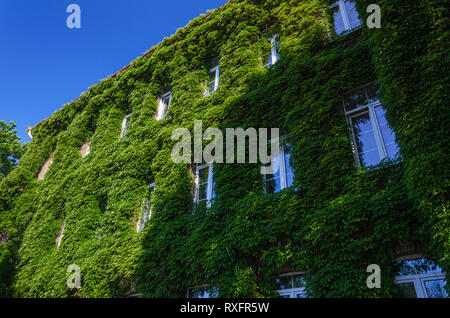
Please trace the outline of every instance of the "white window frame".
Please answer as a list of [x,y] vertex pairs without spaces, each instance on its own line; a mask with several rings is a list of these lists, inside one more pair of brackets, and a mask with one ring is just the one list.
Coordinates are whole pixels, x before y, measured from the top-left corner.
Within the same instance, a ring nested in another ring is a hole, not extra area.
[[[204,96],[209,96],[213,94],[217,89],[219,85],[220,71],[220,65],[218,65],[210,69],[208,74],[215,73],[214,86],[214,90],[211,91],[208,87],[205,89]],[[206,83],[209,84],[210,82]]]
[[275,64],[279,59],[278,54],[279,56],[279,51],[278,53],[276,47],[277,41],[279,44],[279,34],[275,35],[271,38],[270,39],[271,47],[271,51],[270,56],[271,62],[270,64],[268,63],[263,67],[268,68],[269,68]]
[[[158,121],[164,119],[168,111],[171,104],[172,98],[172,92],[170,91],[161,96],[159,99],[158,107],[157,118],[156,118]],[[166,106],[162,101],[168,97],[169,99],[167,104]],[[163,114],[163,110],[165,110],[164,112]]]
[[[356,162],[359,167],[363,167],[361,163],[357,146],[356,138],[353,127],[352,122],[352,118],[357,117],[365,113],[368,113],[374,136],[378,152],[380,159],[380,163],[383,159],[388,158],[388,155],[385,143],[380,128],[375,110],[376,107],[380,106],[384,109],[383,105],[377,97],[376,101],[371,102],[367,104],[351,110],[347,111],[345,106],[345,102],[343,101],[344,112],[345,112],[348,125],[349,126],[352,139],[352,146]],[[369,99],[366,88],[370,85],[366,85],[359,88],[364,89],[364,91],[366,100],[370,100]]]
[[445,280],[445,274],[444,274],[440,272],[433,272],[435,273],[430,273],[414,275],[403,276],[399,276],[395,278],[395,284],[412,283],[414,284],[415,290],[416,292],[417,298],[428,298],[427,294],[426,293],[425,282],[431,280]]
[[60,231],[57,236],[56,241],[57,248],[59,249],[61,245],[62,239],[63,238],[66,225],[66,223],[64,219],[61,229],[60,230]]
[[120,138],[124,137],[127,131],[127,126],[129,119],[130,121],[131,114],[127,114],[122,121],[122,126],[121,126],[122,128],[121,129]]
[[[286,164],[285,151],[285,147],[287,139],[287,137],[282,137],[281,139],[280,137],[279,148],[278,161],[279,161],[280,183],[280,191],[291,186],[293,185],[288,186],[287,183],[287,175]],[[271,158],[271,162],[272,166],[274,164],[273,159],[274,158]],[[267,175],[263,175],[265,176],[265,182],[267,181]],[[264,190],[267,194],[266,190],[265,183],[264,185]],[[279,192],[274,192],[277,193]]]
[[212,198],[214,184],[213,183],[213,164],[211,163],[204,163],[206,164],[197,165],[196,168],[196,176],[195,183],[196,187],[195,194],[195,203],[200,203],[199,197],[200,195],[200,170],[208,168],[208,173],[207,188],[206,207],[209,209],[212,203],[213,196]]
[[[297,298],[297,295],[302,294],[306,296],[307,296],[306,290],[305,287],[299,287],[295,288],[283,289],[277,290],[277,292],[281,297],[285,296],[289,296],[289,298]],[[305,274],[302,272],[294,272],[290,273],[287,273],[279,275],[280,278],[283,277],[291,276],[291,280],[293,281],[293,276],[301,275]]]
[[[445,280],[446,276],[445,272],[440,271],[442,270],[437,270],[437,271],[419,274],[414,274],[399,276],[395,276],[394,283],[396,284],[413,283],[416,292],[417,298],[429,298],[426,292],[425,283],[426,281],[435,280]],[[409,257],[404,260],[417,260],[419,259]],[[422,257],[418,258],[421,259]]]
[[[337,2],[330,6],[329,5],[329,9],[333,9],[337,6],[339,6],[340,13],[343,21],[345,30],[338,34],[335,29],[334,31],[338,36],[343,35],[349,32],[357,29],[361,27],[363,21],[359,21],[362,22],[357,26],[352,28],[349,19],[347,10],[345,6],[345,1],[352,1],[350,0],[338,0]],[[333,28],[334,26],[334,19],[333,21]]]
[[[152,212],[151,198],[150,196],[150,198],[146,198],[143,202],[144,211],[140,215],[138,221],[136,225],[136,231],[139,232],[143,230],[147,221],[151,219],[153,211]],[[148,191],[152,188],[153,190],[151,191],[155,191],[155,183],[152,183],[147,187]]]

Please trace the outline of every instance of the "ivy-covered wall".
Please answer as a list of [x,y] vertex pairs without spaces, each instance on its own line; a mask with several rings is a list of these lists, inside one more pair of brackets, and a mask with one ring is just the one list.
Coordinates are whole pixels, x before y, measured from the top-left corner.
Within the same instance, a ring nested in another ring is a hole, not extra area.
[[[323,13],[331,1],[313,0],[232,0],[220,9],[198,17],[116,75],[104,80],[33,129],[33,141],[16,169],[0,182],[0,234],[5,238],[0,245],[0,287],[2,296],[39,297],[122,297],[135,290],[145,297],[185,297],[187,287],[205,284],[218,287],[222,297],[275,297],[273,278],[283,272],[304,271],[309,295],[316,297],[393,297],[397,292],[393,281],[399,242],[413,242],[417,253],[423,253],[437,261],[446,273],[450,268],[449,240],[448,167],[448,12],[439,1],[378,0],[382,10],[382,29],[368,29],[364,23],[361,29],[330,41],[330,16]],[[214,164],[216,201],[208,211],[194,213],[192,166],[171,161],[172,131],[180,127],[193,128],[194,120],[203,120],[203,127],[275,127],[283,130],[293,146],[294,186],[270,196],[262,191],[263,179],[256,164]],[[353,156],[350,135],[342,105],[342,94],[373,81],[378,82],[389,122],[397,136],[402,159],[394,162],[384,161],[374,169],[357,169]],[[150,183],[155,183],[152,217],[141,232],[136,232],[136,224]],[[220,86],[212,96],[202,97],[211,61],[218,56],[220,60]],[[269,38],[277,33],[281,42],[281,59],[269,69],[260,67],[260,57],[270,50]],[[174,93],[166,119],[155,120],[158,96],[169,89]],[[369,264],[379,264],[382,270],[382,289],[368,289],[366,268]],[[81,269],[81,289],[70,289],[66,286],[67,266],[77,264]],[[119,138],[122,120],[128,112],[132,114],[128,131],[124,137]],[[36,181],[40,169],[52,154],[52,163],[43,181]],[[356,0],[363,22],[370,1]],[[91,154],[83,158],[78,149],[89,140]],[[64,230],[59,248],[55,241],[64,223]]]

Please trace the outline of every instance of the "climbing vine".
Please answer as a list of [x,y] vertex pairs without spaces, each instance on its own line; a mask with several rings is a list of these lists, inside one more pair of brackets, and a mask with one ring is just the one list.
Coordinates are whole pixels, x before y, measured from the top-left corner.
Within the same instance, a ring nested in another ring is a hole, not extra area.
[[[308,293],[315,297],[391,297],[396,295],[394,262],[400,240],[417,243],[415,252],[427,254],[449,273],[448,156],[446,150],[448,143],[448,79],[445,75],[448,34],[446,12],[437,1],[378,1],[383,13],[382,28],[377,30],[362,28],[341,37],[333,36],[327,7],[331,1],[311,0],[232,0],[222,8],[195,19],[116,75],[105,79],[33,129],[33,141],[17,167],[0,184],[0,234],[6,235],[0,246],[0,283],[2,295],[28,297],[122,297],[137,291],[145,297],[184,297],[189,287],[205,284],[218,287],[221,297],[276,297],[273,279],[283,272],[303,271]],[[280,128],[293,146],[294,185],[275,194],[265,194],[258,164],[214,164],[216,201],[207,211],[201,211],[193,202],[193,166],[171,161],[172,131],[180,126],[193,130],[194,120],[202,120],[204,128],[253,127]],[[393,161],[385,160],[372,169],[358,169],[355,164],[349,131],[342,105],[342,96],[353,89],[374,81],[379,84],[389,123],[397,134],[402,158]],[[207,98],[203,95],[212,61],[220,57],[220,84],[216,92]],[[270,37],[279,35],[281,59],[270,68],[261,68],[261,59],[270,49]],[[151,183],[156,185],[151,201],[153,214],[141,232],[135,230]],[[368,289],[366,267],[377,263],[383,270],[381,289]],[[166,118],[156,121],[157,98],[169,90],[174,93]],[[81,289],[69,289],[66,284],[69,264],[77,264],[81,269]],[[43,180],[37,182],[37,174],[51,155],[52,162]],[[127,134],[120,138],[122,119],[131,113]],[[360,17],[365,17],[368,1],[356,0]],[[82,158],[78,149],[89,140],[90,154]],[[59,248],[55,239],[62,233]]]

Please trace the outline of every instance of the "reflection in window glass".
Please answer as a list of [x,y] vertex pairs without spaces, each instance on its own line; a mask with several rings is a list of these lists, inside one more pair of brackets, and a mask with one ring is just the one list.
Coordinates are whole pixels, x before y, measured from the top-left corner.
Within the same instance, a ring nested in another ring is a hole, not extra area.
[[201,207],[205,208],[209,208],[212,203],[215,196],[215,192],[214,187],[215,184],[213,176],[213,164],[205,164],[197,167],[196,178],[197,176],[196,185],[197,185],[196,190],[195,202]]
[[397,276],[405,276],[425,274],[432,273],[440,273],[441,269],[439,266],[425,258],[419,258],[421,259],[405,260],[397,262],[398,269],[397,272]]
[[216,67],[212,68],[209,72],[209,78],[207,83],[206,84],[206,89],[204,93],[204,96],[209,96],[214,92],[217,90],[219,83],[219,66],[217,65]]
[[304,288],[305,288],[305,282],[301,274],[294,274],[290,275],[284,275],[277,278],[275,280],[276,287],[280,297],[285,298],[308,298]]
[[151,202],[152,196],[154,189],[154,184],[152,184],[148,186],[148,191],[145,200],[144,200],[142,209],[141,214],[138,220],[136,228],[137,232],[139,232],[143,230],[145,226],[146,223],[150,220],[152,213],[152,206]]
[[[266,178],[265,183],[266,193],[276,193],[282,190],[281,181],[280,169],[278,168],[276,172],[271,174],[267,174],[265,178]],[[277,156],[273,156],[272,159],[272,167],[279,167],[280,165],[279,155]]]
[[350,29],[352,29],[360,25],[361,23],[360,18],[359,20],[358,14],[356,10],[354,1],[346,1],[344,2],[346,11],[350,25]]
[[399,149],[396,142],[395,138],[395,134],[388,124],[385,115],[385,111],[381,105],[374,107],[382,137],[386,148],[387,155],[390,159],[394,159],[398,153]]
[[445,289],[445,273],[443,273],[438,265],[425,258],[421,258],[419,259],[400,261],[396,263],[397,271],[397,275],[395,281],[399,288],[400,294],[398,296],[408,298],[447,298],[448,295]]
[[339,5],[336,6],[331,9],[331,10],[333,18],[335,31],[338,35],[344,32],[345,31],[345,27],[343,19]]
[[351,118],[354,136],[359,157],[360,162],[363,166],[367,166],[374,165],[379,163],[380,159],[376,142],[372,125],[370,120],[369,113],[364,113],[364,114],[357,116]]
[[157,116],[157,120],[160,120],[164,118],[167,112],[171,102],[172,97],[172,93],[171,92],[164,94],[161,98],[159,104],[158,112]]
[[340,0],[330,7],[331,13],[333,17],[334,28],[337,35],[339,35],[356,28],[361,25],[361,21],[358,16],[358,14],[356,10],[354,1],[344,0]]
[[446,298],[448,297],[447,293],[444,288],[445,284],[445,283],[443,279],[439,279],[437,280],[433,280],[425,281],[424,283],[426,291],[427,297],[430,298]]
[[275,282],[277,287],[277,289],[289,289],[293,288],[292,276],[283,276],[276,278]]
[[345,110],[347,114],[352,131],[355,156],[358,160],[359,165],[366,167],[376,165],[384,158],[395,159],[399,156],[399,150],[394,132],[388,124],[383,106],[377,98],[378,90],[377,85],[370,84],[351,93],[346,95],[343,99]]
[[130,120],[131,114],[129,114],[123,119],[122,123],[122,127],[121,131],[120,136],[121,137],[125,136],[129,128],[130,124]]
[[289,144],[285,144],[284,147],[285,171],[286,169],[286,186],[289,187],[293,184],[293,182],[294,174],[293,169],[290,163],[292,147]]
[[207,165],[205,168],[199,169],[199,188],[198,203],[206,208],[207,200],[208,183],[209,177],[209,168]]
[[276,193],[292,185],[294,177],[293,167],[291,165],[291,152],[292,148],[289,143],[285,143],[281,145],[278,156],[273,156],[271,161],[272,165],[272,169],[278,167],[278,170],[272,174],[265,174],[264,186],[266,194],[271,194]]
[[188,297],[191,298],[217,298],[219,293],[219,289],[216,287],[198,287],[196,288],[190,288],[188,292]]
[[360,89],[353,92],[354,93],[348,95],[344,98],[345,108],[347,112],[358,108],[362,107],[367,104],[365,93],[364,89]]

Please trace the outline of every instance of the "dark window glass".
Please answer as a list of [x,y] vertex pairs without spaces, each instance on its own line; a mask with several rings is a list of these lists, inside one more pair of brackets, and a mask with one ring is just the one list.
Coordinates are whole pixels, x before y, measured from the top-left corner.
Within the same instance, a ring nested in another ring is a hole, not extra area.
[[275,282],[277,286],[277,290],[285,289],[289,289],[293,288],[292,281],[292,276],[284,276],[276,278]]
[[398,284],[398,286],[400,291],[400,295],[398,295],[402,298],[417,298],[417,296],[414,284],[413,282],[409,282],[405,283],[402,283]]
[[366,105],[367,103],[365,89],[358,89],[358,90],[344,97],[344,102],[346,111],[350,111],[361,107]]

